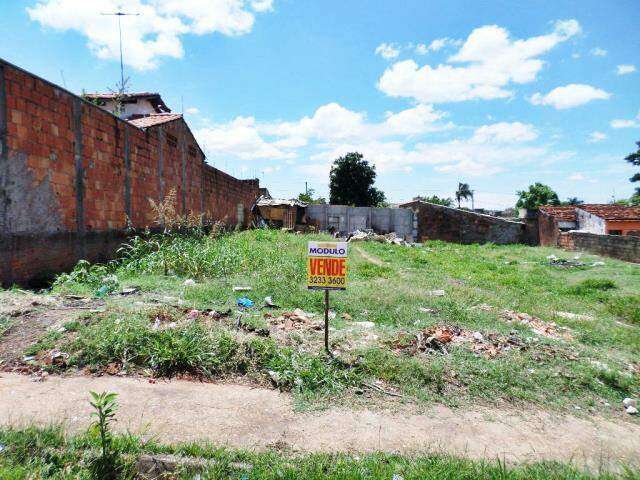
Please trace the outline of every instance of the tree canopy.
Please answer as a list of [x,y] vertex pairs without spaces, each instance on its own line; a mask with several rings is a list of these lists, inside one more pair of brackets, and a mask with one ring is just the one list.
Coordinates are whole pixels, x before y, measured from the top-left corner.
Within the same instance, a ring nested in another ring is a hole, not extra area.
[[386,198],[384,193],[373,186],[375,182],[376,175],[375,166],[370,164],[364,159],[363,155],[357,152],[351,152],[335,160],[331,168],[330,175],[330,203],[335,205],[337,204],[355,206],[376,206],[386,204]]
[[421,201],[430,203],[449,207],[453,204],[453,200],[450,198],[441,198],[436,195],[430,196],[417,196],[412,199],[415,201]]
[[458,204],[458,208],[460,208],[462,199],[467,200],[470,198],[473,198],[473,192],[470,188],[469,184],[465,183],[459,183],[458,188],[455,194],[456,200]]
[[560,205],[560,202],[557,193],[547,185],[537,182],[534,184],[529,186],[528,190],[524,191],[518,191],[517,194],[519,198],[516,204],[516,208],[521,209],[535,210],[542,205]]
[[[630,163],[634,166],[640,167],[640,141],[636,142],[638,150],[635,152],[628,155],[625,160]],[[640,187],[637,187],[633,196],[631,197],[630,202],[635,205],[640,205]],[[631,182],[640,182],[640,171],[634,175],[630,179]]]
[[326,204],[326,199],[323,197],[316,196],[316,192],[314,188],[310,188],[305,192],[298,194],[298,200],[310,204]]

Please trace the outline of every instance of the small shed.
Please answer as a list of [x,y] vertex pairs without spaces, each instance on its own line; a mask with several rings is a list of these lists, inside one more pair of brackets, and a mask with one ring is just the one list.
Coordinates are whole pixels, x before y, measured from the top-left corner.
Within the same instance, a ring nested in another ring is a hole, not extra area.
[[307,203],[294,199],[290,200],[269,198],[262,196],[256,201],[254,215],[266,225],[273,228],[282,228],[294,230],[298,226],[307,224],[306,213]]

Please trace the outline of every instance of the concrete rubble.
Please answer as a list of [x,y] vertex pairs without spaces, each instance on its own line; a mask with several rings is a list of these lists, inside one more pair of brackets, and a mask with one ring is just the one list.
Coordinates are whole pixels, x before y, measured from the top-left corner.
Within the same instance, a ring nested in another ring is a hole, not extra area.
[[368,241],[372,241],[382,243],[392,244],[406,246],[414,246],[417,244],[409,242],[398,236],[394,231],[386,234],[376,234],[373,230],[355,230],[347,236],[347,242]]

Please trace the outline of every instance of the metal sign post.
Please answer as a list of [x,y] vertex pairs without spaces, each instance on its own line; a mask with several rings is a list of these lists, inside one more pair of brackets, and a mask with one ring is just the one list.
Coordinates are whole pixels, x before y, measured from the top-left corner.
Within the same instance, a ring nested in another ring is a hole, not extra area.
[[324,314],[325,324],[324,340],[326,353],[331,354],[329,346],[329,290],[346,290],[347,280],[347,262],[348,244],[345,242],[308,242],[308,249],[307,272],[307,285],[308,289],[317,290],[324,290],[324,304],[325,310]]

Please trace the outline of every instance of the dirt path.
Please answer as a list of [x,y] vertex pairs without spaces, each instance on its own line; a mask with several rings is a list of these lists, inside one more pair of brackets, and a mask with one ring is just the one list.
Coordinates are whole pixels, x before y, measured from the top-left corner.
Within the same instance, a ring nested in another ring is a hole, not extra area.
[[26,376],[3,373],[0,379],[0,424],[22,425],[31,423],[42,424],[62,421],[71,432],[85,428],[89,419],[88,392],[109,390],[120,394],[117,428],[156,437],[163,442],[206,440],[235,447],[263,448],[276,442],[284,442],[294,448],[307,451],[365,451],[380,450],[404,453],[433,450],[485,459],[504,458],[509,461],[527,461],[545,459],[572,461],[581,466],[616,468],[617,462],[631,463],[639,461],[640,427],[637,423],[596,418],[591,420],[569,416],[558,417],[526,409],[519,413],[495,409],[454,410],[435,405],[427,414],[396,413],[381,411],[332,409],[315,413],[294,413],[290,396],[272,390],[225,384],[208,384],[180,381],[150,383],[146,380],[114,377],[51,377],[38,384]]
[[354,248],[363,258],[371,263],[379,266],[383,266],[387,264],[383,261],[377,257],[370,254],[359,247],[354,247]]

